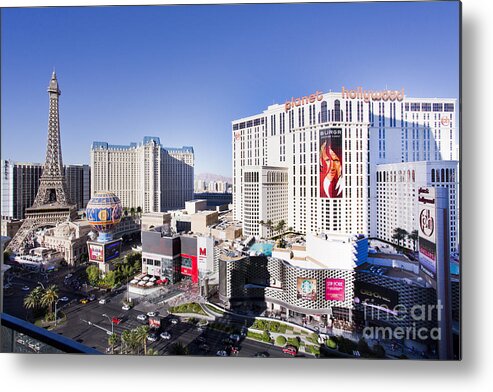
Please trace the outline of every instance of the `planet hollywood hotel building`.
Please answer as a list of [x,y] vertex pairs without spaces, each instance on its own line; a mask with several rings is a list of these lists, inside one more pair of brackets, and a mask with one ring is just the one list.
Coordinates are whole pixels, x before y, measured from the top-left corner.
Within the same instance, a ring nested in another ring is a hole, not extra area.
[[[259,211],[265,211],[264,203],[286,210],[287,226],[305,234],[331,232],[377,236],[377,202],[376,179],[377,165],[401,162],[451,160],[457,159],[456,134],[456,99],[406,97],[404,89],[375,91],[342,88],[341,92],[316,92],[306,96],[288,99],[284,104],[274,104],[259,114],[232,121],[233,187],[234,219],[242,221],[244,234],[261,237],[264,233],[259,221],[271,219],[275,225],[277,221],[264,213],[261,219]],[[274,182],[259,174],[267,167],[272,171],[287,171],[287,181],[281,181],[278,186],[287,189],[288,195],[280,198]],[[260,196],[262,189],[271,187],[273,191]]]

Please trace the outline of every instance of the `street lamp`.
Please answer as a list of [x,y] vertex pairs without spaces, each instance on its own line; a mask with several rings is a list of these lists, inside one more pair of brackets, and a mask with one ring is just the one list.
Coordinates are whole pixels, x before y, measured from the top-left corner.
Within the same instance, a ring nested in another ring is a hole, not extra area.
[[55,301],[55,326],[57,326],[57,303],[62,299],[59,299]]
[[44,291],[46,289],[44,285],[42,285],[44,284],[38,281],[38,283],[37,281],[38,285],[41,285]]
[[106,314],[102,314],[102,316],[106,317],[106,319],[107,317],[111,325],[111,333],[113,336],[114,330],[114,325],[110,317]]
[[[113,336],[114,332],[114,325],[110,317],[106,314],[102,314],[102,316],[107,317],[111,325],[111,336]],[[113,347],[112,349],[112,355],[113,353]]]

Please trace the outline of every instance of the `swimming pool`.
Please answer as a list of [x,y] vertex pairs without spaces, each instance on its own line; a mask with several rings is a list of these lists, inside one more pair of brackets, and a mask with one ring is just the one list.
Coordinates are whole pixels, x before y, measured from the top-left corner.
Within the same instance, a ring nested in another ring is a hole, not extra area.
[[265,243],[254,243],[250,248],[250,252],[256,252],[264,254],[266,256],[272,256],[272,250],[274,245],[273,244]]

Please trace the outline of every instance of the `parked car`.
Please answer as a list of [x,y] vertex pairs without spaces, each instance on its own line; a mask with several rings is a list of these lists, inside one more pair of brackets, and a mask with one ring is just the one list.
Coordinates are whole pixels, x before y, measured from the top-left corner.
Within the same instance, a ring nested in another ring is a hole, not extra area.
[[147,319],[147,315],[143,314],[139,314],[137,317],[137,320],[144,321],[148,320]]
[[297,352],[298,351],[296,347],[291,345],[288,345],[282,349],[283,353],[294,356],[296,356]]
[[172,319],[171,320],[172,325],[173,324],[177,324],[178,322],[178,320],[174,318]]
[[156,316],[158,312],[154,311],[149,311],[151,312],[147,312],[147,316],[150,317],[154,317]]
[[123,310],[130,310],[131,308],[132,307],[128,304],[123,304],[122,309]]
[[171,338],[171,334],[168,332],[162,332],[160,335],[161,338],[164,339],[169,340]]
[[240,336],[236,334],[232,334],[228,337],[234,342],[238,342],[240,340]]
[[148,341],[154,342],[158,340],[159,335],[157,333],[153,332],[149,332],[147,338]]

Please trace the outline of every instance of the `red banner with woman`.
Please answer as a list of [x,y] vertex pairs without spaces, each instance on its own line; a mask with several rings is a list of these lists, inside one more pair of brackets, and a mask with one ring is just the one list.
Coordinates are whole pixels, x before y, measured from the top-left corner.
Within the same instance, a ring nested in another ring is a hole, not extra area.
[[319,152],[320,166],[319,189],[321,198],[342,198],[344,187],[344,182],[342,170],[343,165],[342,156],[342,128],[328,128],[320,131],[320,137],[319,144],[320,148]]

